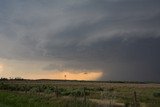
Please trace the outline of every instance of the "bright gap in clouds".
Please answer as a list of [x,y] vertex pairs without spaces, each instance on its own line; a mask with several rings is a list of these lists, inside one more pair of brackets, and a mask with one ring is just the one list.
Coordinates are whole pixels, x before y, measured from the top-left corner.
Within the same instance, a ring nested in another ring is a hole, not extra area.
[[0,64],[0,74],[3,70],[3,64]]
[[25,75],[24,78],[31,79],[53,79],[68,80],[97,80],[101,78],[103,74],[103,73],[104,72],[95,70],[87,71],[87,70],[79,72],[81,71],[78,71],[78,72],[71,70],[66,70],[64,71],[53,71],[46,73],[42,73],[36,74],[38,73],[34,74],[33,73],[30,75]]

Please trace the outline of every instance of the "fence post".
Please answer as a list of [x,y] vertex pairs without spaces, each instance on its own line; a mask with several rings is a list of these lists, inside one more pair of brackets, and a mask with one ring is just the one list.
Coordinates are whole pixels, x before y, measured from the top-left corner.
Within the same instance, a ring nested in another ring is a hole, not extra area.
[[137,103],[137,94],[135,90],[134,93],[134,102]]
[[86,107],[86,88],[84,86],[84,106]]
[[134,93],[134,107],[139,107],[140,105],[137,100],[137,94],[135,90]]
[[59,94],[58,90],[58,86],[56,86],[55,95],[56,93],[56,97],[57,99],[59,95],[57,94]]
[[27,85],[25,83],[25,93],[27,93]]

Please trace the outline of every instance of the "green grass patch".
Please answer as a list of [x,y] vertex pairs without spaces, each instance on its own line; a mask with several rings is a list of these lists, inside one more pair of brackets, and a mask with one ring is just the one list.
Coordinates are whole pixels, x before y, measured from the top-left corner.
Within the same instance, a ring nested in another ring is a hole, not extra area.
[[56,98],[55,96],[45,95],[37,94],[23,93],[13,92],[5,91],[1,91],[0,94],[0,104],[6,105],[6,107],[93,107],[96,105],[90,102],[91,101],[86,101],[85,104],[83,100],[67,97],[65,98],[66,97],[62,97]]

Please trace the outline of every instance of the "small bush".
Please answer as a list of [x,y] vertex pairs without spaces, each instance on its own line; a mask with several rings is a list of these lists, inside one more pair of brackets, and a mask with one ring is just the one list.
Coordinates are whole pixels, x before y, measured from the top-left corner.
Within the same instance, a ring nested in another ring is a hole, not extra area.
[[72,90],[68,89],[64,90],[61,92],[61,95],[67,96],[70,95]]
[[105,90],[101,87],[99,87],[95,89],[97,90],[95,91],[103,91]]
[[53,91],[49,88],[48,88],[43,91],[47,94],[51,94]]
[[153,95],[155,97],[160,97],[160,91],[156,91],[158,92],[154,92]]
[[82,90],[78,89],[76,89],[72,91],[71,94],[73,96],[77,96],[78,97],[83,95],[83,94]]
[[31,88],[29,92],[34,93],[35,93],[39,92],[38,88],[34,87],[32,88]]
[[109,88],[108,91],[110,92],[114,91],[114,88]]

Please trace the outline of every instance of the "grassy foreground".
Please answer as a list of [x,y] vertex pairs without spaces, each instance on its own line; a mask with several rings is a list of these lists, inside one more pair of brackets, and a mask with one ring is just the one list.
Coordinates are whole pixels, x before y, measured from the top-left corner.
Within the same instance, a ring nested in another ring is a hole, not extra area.
[[87,101],[87,105],[86,103],[85,105],[83,99],[77,99],[69,97],[65,97],[57,98],[53,96],[49,95],[39,94],[35,94],[14,92],[5,91],[1,91],[0,94],[0,107],[93,107],[96,105],[94,104],[89,101]]
[[0,107],[111,107],[160,107],[160,84],[150,83],[109,83],[105,82],[79,81],[59,81],[37,80],[39,81],[31,80],[21,80],[17,81],[13,80],[8,80],[6,81],[0,81]]

